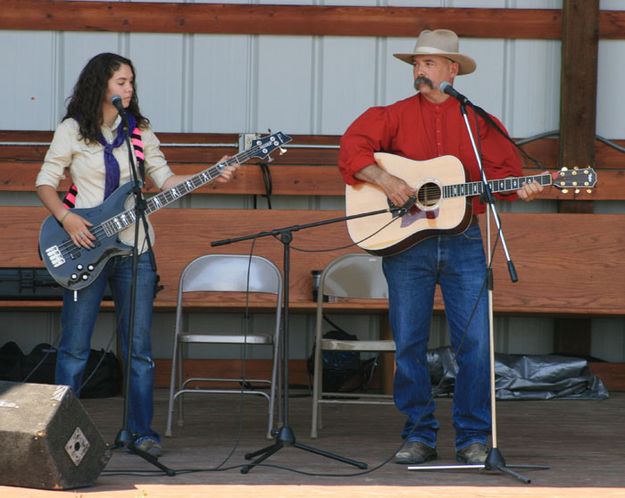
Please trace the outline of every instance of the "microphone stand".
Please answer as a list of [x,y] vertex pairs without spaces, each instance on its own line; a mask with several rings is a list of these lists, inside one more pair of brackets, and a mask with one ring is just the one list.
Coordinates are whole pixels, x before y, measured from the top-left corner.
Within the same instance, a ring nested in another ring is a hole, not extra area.
[[503,456],[498,447],[496,411],[495,373],[494,332],[493,293],[493,277],[491,255],[491,237],[490,220],[491,212],[497,226],[497,232],[502,244],[511,281],[517,283],[518,277],[514,265],[510,257],[490,186],[484,170],[479,151],[476,144],[466,111],[466,105],[474,106],[466,97],[460,94],[447,84],[440,86],[442,90],[460,101],[460,109],[480,172],[483,191],[480,198],[486,203],[487,249],[488,318],[489,324],[489,351],[490,373],[491,423],[492,449],[490,449],[484,464],[466,464],[425,466],[421,465],[407,467],[411,470],[432,470],[473,469],[503,472],[527,484],[532,481],[528,478],[510,469],[512,468],[547,469],[550,467],[540,465],[507,465]]
[[133,436],[128,426],[131,377],[131,367],[135,321],[139,234],[139,220],[142,222],[150,251],[151,249],[147,220],[145,213],[146,207],[146,201],[142,194],[143,172],[141,183],[137,174],[134,153],[130,140],[131,131],[123,108],[118,108],[119,114],[123,122],[123,131],[128,152],[130,168],[133,180],[133,194],[135,198],[135,212],[134,245],[132,249],[132,266],[130,312],[127,339],[127,351],[124,369],[123,401],[123,417],[122,426],[117,435],[112,449],[124,448],[142,458],[163,471],[169,476],[177,475],[175,471],[160,463],[157,458],[135,446]]
[[290,245],[295,231],[311,228],[333,223],[391,212],[401,216],[409,209],[410,205],[406,205],[401,207],[397,207],[324,220],[301,225],[294,225],[234,238],[210,242],[213,247],[264,237],[271,236],[278,238],[283,245],[283,292],[282,315],[283,325],[279,348],[282,376],[281,376],[284,387],[281,391],[282,397],[282,411],[283,415],[282,426],[275,435],[275,443],[245,455],[246,460],[255,459],[241,468],[241,473],[246,474],[254,467],[284,447],[291,446],[363,469],[367,469],[367,464],[307,445],[297,442],[294,431],[289,424],[288,348],[289,342],[289,295]]

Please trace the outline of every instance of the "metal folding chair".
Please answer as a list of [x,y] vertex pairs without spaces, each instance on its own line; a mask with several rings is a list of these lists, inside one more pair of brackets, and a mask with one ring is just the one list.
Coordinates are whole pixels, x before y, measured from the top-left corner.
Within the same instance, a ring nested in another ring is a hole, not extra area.
[[352,404],[391,404],[392,401],[388,395],[364,393],[323,392],[323,351],[395,352],[395,344],[393,340],[338,340],[323,338],[323,316],[326,303],[324,297],[330,300],[348,298],[388,299],[388,290],[381,263],[381,258],[362,253],[341,256],[330,262],[321,274],[317,296],[313,389],[311,438],[318,437],[318,428],[322,428],[321,409],[323,404],[347,403]]
[[[173,349],[167,423],[165,435],[172,436],[172,422],[175,403],[178,402],[178,425],[182,426],[184,421],[183,404],[184,395],[191,393],[196,394],[229,393],[262,396],[268,399],[268,415],[267,436],[271,437],[272,433],[278,385],[278,351],[281,322],[282,296],[282,278],[279,270],[273,263],[264,257],[234,254],[211,254],[196,258],[185,267],[180,277],[179,284]],[[216,334],[205,330],[189,330],[184,324],[186,297],[192,292],[214,292],[222,294],[230,292],[259,293],[272,295],[271,304],[274,308],[272,330],[252,334],[245,330],[223,330]],[[188,348],[195,344],[216,344],[263,345],[272,347],[272,379],[225,378],[197,377],[184,378],[184,359]],[[237,382],[242,387],[230,389],[215,387],[206,387],[206,384]],[[269,393],[249,387],[259,383],[269,388]]]

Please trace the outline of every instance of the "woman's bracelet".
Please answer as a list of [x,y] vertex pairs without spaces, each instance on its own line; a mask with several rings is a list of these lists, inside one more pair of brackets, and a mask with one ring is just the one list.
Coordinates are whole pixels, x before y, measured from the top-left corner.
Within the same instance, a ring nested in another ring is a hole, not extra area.
[[58,221],[61,225],[62,224],[65,218],[70,214],[70,210],[68,209],[66,209],[66,211]]

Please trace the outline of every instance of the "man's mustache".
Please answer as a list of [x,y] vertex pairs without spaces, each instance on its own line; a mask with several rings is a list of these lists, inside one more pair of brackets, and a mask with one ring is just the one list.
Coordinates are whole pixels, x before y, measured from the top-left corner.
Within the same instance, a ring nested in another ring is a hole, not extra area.
[[418,76],[414,81],[414,88],[418,91],[419,91],[419,87],[423,84],[427,85],[428,86],[432,89],[434,89],[434,85],[432,81],[428,78],[424,76]]

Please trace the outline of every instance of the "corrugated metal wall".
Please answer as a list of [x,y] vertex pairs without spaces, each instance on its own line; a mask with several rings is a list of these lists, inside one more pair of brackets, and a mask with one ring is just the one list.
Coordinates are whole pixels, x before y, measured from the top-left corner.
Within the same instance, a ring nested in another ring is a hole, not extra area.
[[[4,72],[0,82],[0,129],[53,130],[64,112],[64,104],[81,68],[96,52],[113,51],[129,57],[135,62],[141,106],[157,132],[256,132],[270,128],[294,134],[341,134],[350,122],[368,106],[390,103],[413,93],[410,67],[392,57],[392,53],[410,51],[416,40],[402,38],[150,34],[0,31],[0,65]],[[560,41],[462,39],[460,49],[477,59],[478,72],[458,79],[455,86],[474,102],[501,117],[513,136],[524,137],[559,128]],[[609,138],[625,138],[625,100],[615,98],[625,70],[622,63],[625,41],[600,41],[597,133]],[[516,353],[549,353],[552,346],[552,320],[547,318],[507,318],[496,318],[497,350]],[[0,343],[17,339],[25,351],[41,341],[56,342],[59,326],[58,313],[33,313],[3,312]],[[458,7],[561,8],[560,0],[456,1],[271,1],[261,3],[340,5]],[[619,319],[600,319],[593,324],[593,355],[611,361],[625,360],[624,321]],[[292,358],[308,355],[314,325],[312,316],[296,315],[292,317]],[[155,323],[155,357],[169,357],[174,316],[164,312]],[[342,199],[286,198],[273,201],[276,208],[342,209]],[[247,198],[190,197],[183,200],[184,207],[249,207]],[[376,317],[336,317],[350,331],[375,332],[378,325]],[[105,313],[97,326],[94,347],[106,346],[115,322],[111,313]],[[0,194],[0,204],[38,204],[34,194]],[[518,203],[501,209],[544,211],[555,210],[555,205],[547,200],[530,204]],[[431,346],[447,343],[443,319],[434,321]],[[190,319],[204,322],[233,320],[232,316],[195,314]],[[598,212],[625,211],[619,203],[598,203]],[[602,0],[602,9],[625,9],[622,0]]]

